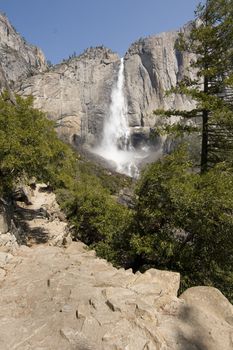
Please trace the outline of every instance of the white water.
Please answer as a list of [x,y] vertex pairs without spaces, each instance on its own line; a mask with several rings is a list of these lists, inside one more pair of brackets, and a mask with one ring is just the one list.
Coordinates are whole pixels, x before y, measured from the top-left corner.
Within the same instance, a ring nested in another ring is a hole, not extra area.
[[117,83],[112,92],[110,109],[108,118],[105,121],[103,131],[103,138],[100,146],[93,151],[98,154],[115,165],[117,171],[132,177],[138,177],[139,173],[137,165],[140,159],[145,158],[145,152],[136,151],[133,147],[130,140],[130,131],[128,123],[127,103],[124,94],[124,61],[122,57],[119,69]]

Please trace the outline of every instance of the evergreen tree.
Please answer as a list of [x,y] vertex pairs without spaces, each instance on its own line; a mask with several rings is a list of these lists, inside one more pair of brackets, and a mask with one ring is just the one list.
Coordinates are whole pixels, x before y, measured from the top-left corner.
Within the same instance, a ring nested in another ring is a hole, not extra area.
[[15,98],[15,104],[11,102],[7,93],[4,93],[0,98],[0,194],[10,191],[19,178],[24,177],[28,178],[34,176],[39,180],[48,181],[52,184],[59,186],[59,185],[68,186],[75,174],[75,166],[76,162],[74,154],[69,147],[59,140],[54,129],[54,123],[48,120],[42,112],[32,107],[32,98],[23,99],[17,95]]
[[[233,0],[207,0],[204,4],[200,4],[195,12],[196,18],[188,35],[181,33],[175,47],[181,52],[185,51],[190,53],[195,54],[196,59],[191,62],[191,68],[197,72],[196,80],[192,80],[186,77],[175,87],[169,92],[174,93],[181,93],[192,97],[196,102],[196,108],[190,111],[186,111],[170,110],[165,112],[160,110],[155,111],[156,115],[163,113],[167,116],[174,115],[178,115],[186,119],[201,117],[202,121],[201,171],[205,172],[209,166],[230,158],[233,148],[233,96],[232,91],[233,79]],[[181,126],[179,123],[179,130]]]
[[191,171],[192,165],[184,148],[182,147],[171,154],[158,161],[147,166],[144,170],[137,184],[136,191],[137,198],[135,208],[129,229],[119,232],[113,239],[112,245],[115,255],[124,266],[143,271],[149,268],[156,268],[177,271],[181,273],[181,290],[196,285],[208,285],[218,287],[232,302],[233,300],[233,217],[233,182],[232,169],[227,168],[227,164],[220,164],[201,175]]

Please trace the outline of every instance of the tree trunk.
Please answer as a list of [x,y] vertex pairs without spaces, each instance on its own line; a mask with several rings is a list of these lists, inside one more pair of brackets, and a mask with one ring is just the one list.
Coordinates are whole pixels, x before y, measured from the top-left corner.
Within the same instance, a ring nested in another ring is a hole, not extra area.
[[[201,173],[203,173],[207,171],[208,165],[208,121],[209,111],[207,110],[203,110],[202,115],[202,140],[201,159]],[[204,93],[208,94],[208,81],[207,77],[204,77]]]
[[208,155],[208,111],[204,110],[203,112],[202,121],[203,124],[202,129],[202,142],[201,159],[201,173],[203,173],[207,171]]

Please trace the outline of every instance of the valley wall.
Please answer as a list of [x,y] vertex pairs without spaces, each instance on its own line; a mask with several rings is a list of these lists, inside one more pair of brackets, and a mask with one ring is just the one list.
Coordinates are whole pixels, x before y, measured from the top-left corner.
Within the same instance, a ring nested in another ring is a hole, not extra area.
[[[109,49],[104,47],[90,48],[79,56],[65,60],[60,64],[48,67],[44,56],[40,49],[27,43],[16,31],[4,15],[0,15],[0,90],[7,89],[16,92],[23,96],[34,95],[34,106],[46,112],[49,118],[55,121],[58,134],[65,140],[73,144],[87,144],[92,146],[98,144],[102,136],[103,124],[109,113],[112,88],[116,83],[120,62],[120,57]],[[125,55],[125,94],[128,105],[128,118],[132,133],[139,137],[148,137],[150,130],[161,119],[152,114],[154,109],[161,108],[175,108],[179,109],[192,108],[191,101],[179,95],[165,97],[165,92],[175,85],[183,76],[185,72],[192,77],[192,72],[188,70],[192,56],[179,53],[174,47],[179,31],[164,33],[141,39],[132,44]],[[180,30],[189,31],[189,24]]]

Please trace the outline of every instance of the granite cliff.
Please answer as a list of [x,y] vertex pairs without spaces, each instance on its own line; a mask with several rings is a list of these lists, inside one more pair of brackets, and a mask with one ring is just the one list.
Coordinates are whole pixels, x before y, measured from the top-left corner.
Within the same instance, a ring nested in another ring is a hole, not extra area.
[[[103,47],[89,49],[81,55],[55,66],[45,73],[38,74],[22,81],[18,86],[17,92],[24,96],[32,94],[35,99],[35,106],[47,112],[50,118],[56,121],[59,134],[71,142],[86,142],[90,144],[97,144],[102,134],[104,120],[108,115],[112,89],[117,79],[117,75],[120,63],[120,59],[118,55]],[[165,91],[175,85],[182,76],[185,69],[189,64],[191,57],[187,55],[182,55],[174,50],[174,45],[179,32],[171,32],[153,36],[148,38],[142,39],[131,46],[125,56],[125,93],[128,106],[128,120],[133,134],[147,135],[158,119],[153,114],[153,110],[161,107],[188,108],[192,105],[190,101],[180,96],[164,98]]]
[[5,15],[0,13],[0,91],[4,89],[14,89],[16,82],[25,79],[30,76],[39,72],[43,72],[47,69],[47,65],[46,60],[44,55],[40,49],[32,45],[28,44],[24,38],[18,33],[10,23],[8,19]]
[[[172,108],[181,109],[193,107],[190,100],[180,95],[165,97],[165,92],[175,86],[179,80],[184,76],[184,70],[186,75],[193,76],[193,72],[188,71],[189,65],[192,58],[190,54],[178,52],[174,47],[180,31],[172,32],[163,33],[145,38],[138,41],[131,45],[125,56],[125,66],[126,92],[128,103],[129,122],[132,127],[136,126],[147,127],[153,127],[157,118],[153,114],[153,110],[161,108]],[[188,25],[180,30],[181,33],[190,30]]]
[[[1,88],[11,89],[23,96],[33,95],[35,100],[35,106],[46,112],[48,117],[56,121],[58,134],[70,143],[96,145],[101,138],[104,120],[108,115],[112,89],[116,81],[121,58],[109,49],[101,47],[87,49],[81,56],[68,59],[57,65],[48,68],[43,54],[40,49],[28,44],[15,30],[4,15],[0,15],[0,82]],[[174,32],[164,33],[141,39],[130,46],[125,56],[125,94],[128,105],[128,119],[133,134],[147,137],[150,130],[159,119],[153,115],[153,110],[161,107],[188,108],[192,106],[190,101],[180,96],[164,97],[165,92],[179,80],[188,66],[192,57],[187,54],[181,54],[173,48],[179,31]],[[188,24],[181,31],[189,30]]]
[[32,94],[35,99],[35,106],[47,112],[49,118],[56,121],[57,129],[58,133],[66,140],[77,143],[84,142],[92,143],[96,139],[100,138],[104,119],[108,112],[110,101],[112,88],[117,76],[119,61],[118,55],[103,47],[89,48],[80,56],[66,61],[51,68],[48,72],[35,75],[24,80],[18,85],[17,92],[24,96]]

